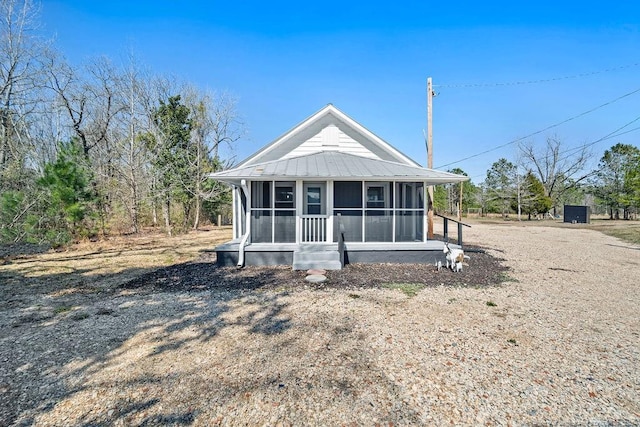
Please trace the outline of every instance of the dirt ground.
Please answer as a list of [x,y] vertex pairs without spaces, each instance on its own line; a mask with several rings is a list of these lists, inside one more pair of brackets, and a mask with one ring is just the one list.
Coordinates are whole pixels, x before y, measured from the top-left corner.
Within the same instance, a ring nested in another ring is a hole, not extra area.
[[[560,225],[473,222],[466,232],[470,261],[462,273],[440,270],[431,265],[350,265],[340,271],[327,273],[328,281],[316,286],[303,281],[305,274],[288,268],[214,268],[215,254],[209,250],[229,238],[230,229],[213,229],[170,238],[155,233],[77,245],[64,251],[48,251],[43,248],[13,248],[0,253],[0,425],[376,425],[479,425],[563,424],[582,425],[637,425],[640,421],[640,356],[637,309],[640,295],[637,273],[640,263],[638,247],[589,229]],[[414,293],[406,293],[405,285],[413,286]]]

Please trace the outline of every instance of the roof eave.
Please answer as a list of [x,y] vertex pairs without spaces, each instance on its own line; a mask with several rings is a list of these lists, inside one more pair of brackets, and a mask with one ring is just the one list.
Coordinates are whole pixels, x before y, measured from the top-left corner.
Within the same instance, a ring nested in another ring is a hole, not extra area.
[[467,176],[458,175],[454,177],[426,177],[417,175],[413,176],[342,176],[317,176],[311,175],[302,177],[290,175],[247,175],[227,176],[214,174],[210,174],[209,178],[233,185],[239,185],[242,180],[251,181],[295,181],[301,179],[308,181],[324,181],[328,180],[337,181],[384,181],[413,182],[424,182],[428,185],[436,185],[463,182],[469,180]]

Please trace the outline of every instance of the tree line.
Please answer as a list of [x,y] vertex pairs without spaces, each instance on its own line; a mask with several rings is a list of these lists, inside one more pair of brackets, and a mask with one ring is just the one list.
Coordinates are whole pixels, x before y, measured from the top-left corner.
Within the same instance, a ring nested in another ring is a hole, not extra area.
[[[38,13],[32,0],[0,0],[0,243],[31,242],[61,245],[74,240],[116,233],[136,233],[146,226],[160,226],[169,234],[186,231],[230,211],[230,193],[228,187],[207,178],[208,174],[229,167],[233,160],[230,148],[245,134],[235,98],[225,93],[211,93],[168,77],[156,75],[138,64],[132,54],[119,66],[106,57],[95,58],[80,65],[71,64],[55,46],[37,33]],[[454,214],[474,209],[508,215],[515,213],[529,217],[557,212],[564,204],[582,204],[588,196],[607,209],[611,218],[631,218],[640,206],[640,152],[636,146],[619,143],[605,151],[596,170],[584,171],[591,154],[584,148],[565,150],[558,138],[549,138],[541,150],[531,143],[520,144],[516,160],[499,159],[490,167],[482,184],[469,182],[436,187],[434,205],[437,211]],[[458,202],[461,184],[463,194],[462,205]],[[466,174],[460,168],[453,173]]]
[[[460,184],[435,187],[434,205],[437,210],[454,214],[460,209],[465,213],[472,209],[485,213],[497,213],[504,217],[514,214],[527,217],[556,217],[565,204],[587,204],[605,211],[611,219],[629,219],[635,217],[640,207],[640,149],[632,144],[618,143],[606,150],[594,170],[587,169],[587,164],[593,155],[586,146],[566,150],[559,138],[549,137],[542,149],[531,142],[520,143],[517,152],[517,160],[513,161],[502,158],[493,163],[482,183],[477,185],[470,181],[463,184],[462,206],[458,206]],[[454,169],[449,172],[466,175],[462,169]]]
[[25,241],[58,245],[81,238],[90,238],[110,233],[135,233],[150,225],[162,226],[168,234],[197,228],[202,221],[214,219],[229,206],[230,193],[226,187],[207,178],[208,173],[224,169],[232,161],[230,148],[243,136],[243,125],[238,114],[236,99],[225,93],[211,93],[171,78],[155,75],[139,65],[132,55],[121,65],[116,65],[107,57],[96,58],[78,66],[70,64],[53,44],[37,34],[38,10],[30,0],[0,0],[0,242]]

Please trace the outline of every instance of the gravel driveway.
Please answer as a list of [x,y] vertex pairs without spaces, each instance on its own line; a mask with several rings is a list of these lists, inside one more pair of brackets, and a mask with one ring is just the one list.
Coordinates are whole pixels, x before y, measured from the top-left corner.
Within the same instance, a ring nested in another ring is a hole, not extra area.
[[[74,296],[73,306],[60,308],[59,295],[14,296],[3,283],[0,305],[0,425],[358,425],[640,425],[640,248],[588,229],[476,224],[464,234],[509,269],[502,285],[477,285],[459,276],[451,280],[436,276],[413,298],[396,289],[362,285],[313,288],[284,268],[247,279],[251,286],[206,286],[174,287],[170,285],[185,280],[169,269],[141,280],[107,292],[92,292]],[[485,260],[474,267],[473,256],[465,270],[499,268]],[[367,274],[379,275],[386,267],[373,265]],[[249,268],[236,274],[253,275]]]

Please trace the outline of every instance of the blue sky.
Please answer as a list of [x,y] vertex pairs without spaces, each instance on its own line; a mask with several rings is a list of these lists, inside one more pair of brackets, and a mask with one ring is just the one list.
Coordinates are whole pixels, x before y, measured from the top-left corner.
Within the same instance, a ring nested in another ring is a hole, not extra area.
[[[490,165],[502,156],[514,161],[517,152],[515,143],[458,163],[453,163],[541,130],[640,89],[640,3],[629,1],[607,2],[571,1],[429,2],[353,2],[328,0],[323,2],[183,1],[129,1],[43,0],[42,5],[43,32],[55,35],[57,48],[74,64],[95,56],[107,55],[115,62],[124,61],[131,49],[140,61],[156,73],[173,76],[208,90],[228,91],[239,99],[238,109],[247,126],[248,134],[234,149],[239,160],[267,144],[330,102],[360,123],[422,164],[427,163],[423,132],[426,127],[426,78],[432,76],[437,94],[433,109],[434,141],[434,167],[462,167],[476,183],[482,181]],[[567,149],[598,140],[640,116],[640,92],[527,139],[542,147],[547,137],[558,137]],[[594,167],[604,150],[619,142],[639,145],[640,129],[592,145]],[[626,127],[624,131],[640,126],[640,120]],[[510,83],[551,80],[526,84]]]

